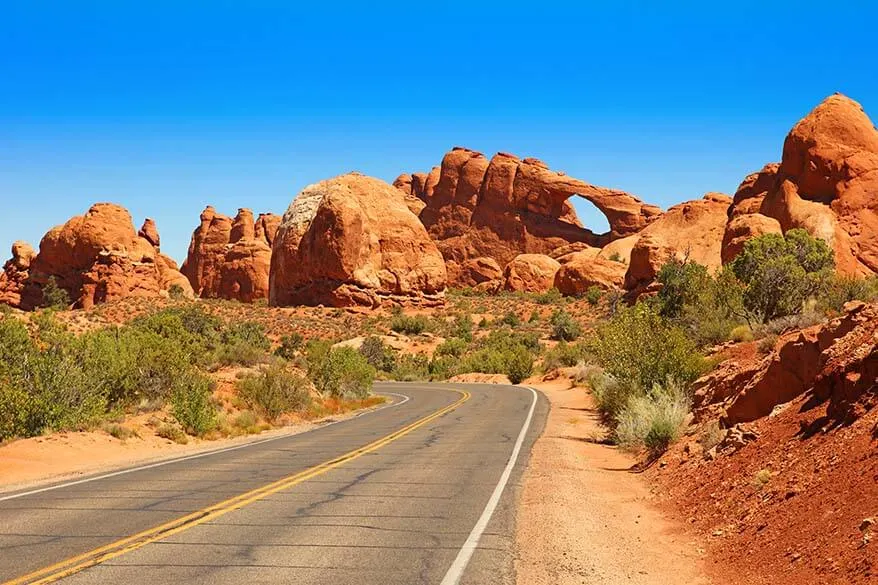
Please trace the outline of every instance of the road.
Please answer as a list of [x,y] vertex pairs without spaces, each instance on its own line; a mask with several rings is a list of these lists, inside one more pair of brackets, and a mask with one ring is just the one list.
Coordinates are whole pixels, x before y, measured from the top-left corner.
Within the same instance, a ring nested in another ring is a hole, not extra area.
[[545,399],[527,387],[426,384],[382,384],[375,391],[395,393],[393,405],[301,434],[252,443],[246,446],[24,492],[0,494],[0,583],[139,584],[183,583],[220,585],[235,583],[358,584],[513,584],[514,510],[517,488],[532,444],[543,428],[548,408]]

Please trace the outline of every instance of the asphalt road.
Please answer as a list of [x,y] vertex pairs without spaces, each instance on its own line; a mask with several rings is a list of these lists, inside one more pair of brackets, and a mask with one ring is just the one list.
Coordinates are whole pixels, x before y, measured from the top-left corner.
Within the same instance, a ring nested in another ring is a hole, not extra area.
[[251,444],[246,447],[95,478],[42,491],[0,494],[0,582],[24,583],[201,584],[251,583],[340,584],[513,584],[514,512],[517,491],[531,445],[542,430],[548,408],[544,398],[526,388],[503,386],[418,384],[384,384],[375,390],[397,393],[395,405],[302,434]]

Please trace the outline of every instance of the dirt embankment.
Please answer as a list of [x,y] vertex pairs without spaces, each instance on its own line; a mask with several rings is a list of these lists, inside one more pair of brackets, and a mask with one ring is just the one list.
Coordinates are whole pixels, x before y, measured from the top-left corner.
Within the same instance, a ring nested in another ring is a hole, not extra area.
[[550,400],[551,408],[545,430],[534,446],[524,480],[517,522],[517,581],[522,585],[600,585],[629,583],[639,585],[666,585],[670,584],[705,585],[709,583],[703,568],[702,544],[686,536],[681,526],[665,517],[657,508],[644,476],[629,471],[636,461],[613,446],[597,443],[604,434],[589,395],[584,388],[571,388],[566,377],[555,381],[535,384]]

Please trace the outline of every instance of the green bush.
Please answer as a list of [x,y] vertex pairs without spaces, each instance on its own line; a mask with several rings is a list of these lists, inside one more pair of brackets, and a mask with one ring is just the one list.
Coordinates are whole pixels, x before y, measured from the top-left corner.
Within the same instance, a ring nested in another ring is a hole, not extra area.
[[586,349],[607,372],[622,383],[648,389],[671,378],[685,385],[697,378],[705,369],[705,360],[683,330],[664,319],[656,310],[644,303],[639,303],[634,306],[620,309],[610,320],[598,326],[585,342]]
[[212,398],[211,386],[212,384],[210,379],[195,372],[188,372],[178,377],[171,393],[171,400],[172,414],[187,433],[197,436],[202,436],[216,428],[218,422],[217,409]]
[[572,367],[585,357],[585,353],[584,347],[580,344],[570,344],[562,340],[553,348],[547,351],[543,359],[543,370],[548,371],[561,367]]
[[506,358],[505,372],[510,381],[514,384],[518,384],[531,375],[533,370],[534,356],[523,346],[513,350]]
[[582,335],[582,327],[571,315],[562,309],[558,309],[552,315],[550,321],[552,328],[552,338],[561,341],[574,341]]
[[391,374],[392,379],[399,381],[416,381],[427,380],[431,378],[430,369],[430,361],[428,357],[422,354],[401,354],[397,360]]
[[521,321],[518,315],[514,311],[510,311],[505,313],[501,319],[501,323],[514,328],[520,325]]
[[275,355],[283,359],[289,360],[293,360],[304,343],[304,339],[302,335],[297,332],[281,337],[279,346],[275,351]]
[[65,310],[71,307],[71,300],[68,292],[59,286],[55,277],[51,276],[43,287],[42,292],[44,301],[42,306],[57,310]]
[[365,397],[370,392],[375,375],[375,370],[360,353],[353,349],[347,347],[323,349],[319,346],[314,346],[314,354],[309,356],[309,375],[319,392],[336,397]]
[[845,303],[857,300],[869,302],[878,298],[878,278],[874,277],[868,278],[863,278],[855,276],[835,274],[825,280],[818,297],[818,305],[824,310],[829,310],[837,312],[841,311]]
[[473,328],[474,324],[470,315],[459,315],[454,318],[449,331],[449,336],[459,338],[467,342],[473,341]]
[[359,349],[359,353],[365,358],[369,365],[378,370],[386,372],[391,372],[394,368],[396,362],[396,358],[394,350],[385,344],[381,338],[376,336],[369,336],[364,339]]
[[422,315],[412,316],[407,316],[400,311],[393,315],[391,321],[391,329],[396,332],[412,335],[417,335],[422,333],[427,329],[428,321],[426,317]]
[[459,357],[464,354],[468,347],[468,343],[464,339],[453,337],[446,340],[436,348],[435,355],[442,356],[446,356]]
[[169,297],[172,301],[184,301],[186,296],[183,287],[178,284],[174,284],[169,287],[168,291]]
[[237,382],[238,391],[242,399],[252,408],[256,410],[268,420],[273,422],[282,414],[303,410],[310,406],[311,400],[307,380],[291,371],[285,365],[275,364],[267,367],[258,374],[245,377]]
[[615,437],[621,446],[633,450],[647,449],[652,460],[666,451],[669,446],[679,438],[689,412],[690,400],[683,388],[673,382],[663,386],[655,385],[648,395],[636,395],[629,397],[627,403],[618,415],[618,423],[615,429]]
[[781,316],[794,314],[801,311],[804,301],[820,291],[834,266],[833,252],[824,241],[813,237],[801,229],[788,230],[785,235],[767,234],[747,240],[742,251],[729,265],[731,270],[744,285],[743,298],[745,307],[759,320],[764,323]]
[[586,368],[584,373],[589,387],[590,387],[598,409],[613,426],[617,423],[619,415],[628,403],[631,397],[643,395],[640,387],[628,381],[623,382],[599,368]]
[[540,293],[534,296],[534,299],[537,304],[544,305],[556,305],[564,302],[564,298],[557,288],[553,288],[544,293]]
[[445,354],[440,356],[436,356],[428,363],[428,376],[430,380],[446,380],[453,376],[457,373],[457,368],[460,361],[456,358]]
[[589,304],[596,307],[599,303],[603,294],[602,288],[593,285],[586,290],[585,297]]

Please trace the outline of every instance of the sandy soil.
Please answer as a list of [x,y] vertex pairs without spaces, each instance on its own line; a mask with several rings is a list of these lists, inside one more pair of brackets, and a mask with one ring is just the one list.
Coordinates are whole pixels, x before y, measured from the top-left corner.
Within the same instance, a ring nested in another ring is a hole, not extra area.
[[711,582],[705,577],[702,545],[686,536],[681,527],[664,516],[657,508],[643,476],[627,471],[635,463],[634,459],[610,446],[593,442],[604,435],[588,395],[583,388],[571,388],[568,379],[533,384],[549,398],[551,409],[544,433],[534,446],[525,476],[517,522],[517,582],[523,585],[621,584],[656,585],[705,585]]
[[272,437],[298,434],[326,424],[361,414],[363,410],[326,417],[315,421],[301,422],[253,435],[211,440],[203,440],[190,437],[188,444],[179,444],[147,432],[145,425],[138,425],[138,420],[128,421],[125,425],[141,428],[141,436],[120,440],[102,431],[57,433],[50,435],[18,440],[0,446],[0,493],[101,472],[106,472],[131,466],[268,439]]

